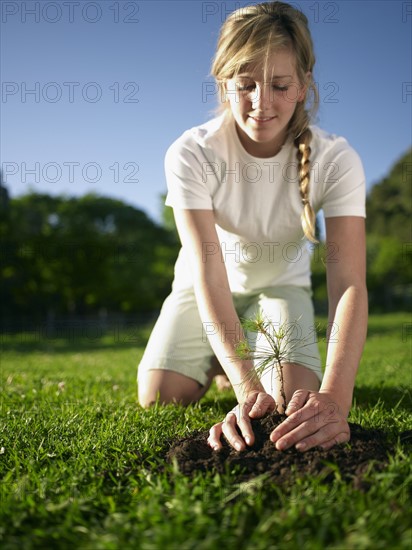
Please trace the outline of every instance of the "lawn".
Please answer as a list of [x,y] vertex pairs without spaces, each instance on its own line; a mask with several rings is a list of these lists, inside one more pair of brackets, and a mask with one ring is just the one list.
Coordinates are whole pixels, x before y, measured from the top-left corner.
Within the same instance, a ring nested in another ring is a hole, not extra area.
[[[162,460],[161,455],[171,438],[209,427],[223,416],[235,402],[232,393],[218,394],[213,387],[200,403],[186,408],[170,406],[141,410],[136,403],[136,368],[151,327],[93,337],[71,335],[67,338],[48,337],[44,331],[2,337],[1,387],[2,393],[0,450],[1,476],[0,544],[3,549],[56,548],[157,550],[164,549],[306,549],[373,549],[412,548],[411,512],[412,498],[411,446],[401,445],[396,437],[399,432],[412,429],[411,319],[408,314],[370,316],[368,338],[358,377],[350,420],[363,426],[385,429],[395,443],[395,451],[384,471],[369,473],[370,490],[361,491],[342,481],[337,471],[333,485],[324,485],[318,478],[304,479],[287,491],[267,482],[237,485],[230,471],[221,476],[211,473],[188,479]],[[319,319],[321,328],[319,338],[321,353],[325,355],[324,329],[326,319]]]

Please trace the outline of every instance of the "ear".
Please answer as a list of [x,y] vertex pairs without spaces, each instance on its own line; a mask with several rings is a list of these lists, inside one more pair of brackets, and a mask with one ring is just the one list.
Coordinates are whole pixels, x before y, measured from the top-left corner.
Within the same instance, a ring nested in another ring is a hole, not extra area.
[[311,72],[307,72],[305,75],[305,79],[299,92],[298,99],[297,101],[300,102],[304,101],[308,90],[309,84],[311,77]]

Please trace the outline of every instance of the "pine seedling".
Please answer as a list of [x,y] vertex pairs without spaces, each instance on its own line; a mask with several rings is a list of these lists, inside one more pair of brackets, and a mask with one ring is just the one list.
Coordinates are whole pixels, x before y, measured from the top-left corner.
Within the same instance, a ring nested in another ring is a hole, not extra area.
[[256,349],[252,349],[246,337],[239,342],[236,347],[237,356],[242,359],[253,360],[255,365],[254,371],[251,375],[257,374],[259,378],[269,369],[276,368],[276,373],[280,383],[280,394],[283,401],[283,411],[286,411],[286,398],[283,371],[283,364],[294,349],[298,348],[302,348],[304,344],[301,338],[297,338],[293,333],[297,326],[298,319],[295,323],[283,323],[277,329],[270,320],[264,318],[260,310],[254,318],[242,319],[241,323],[245,333],[249,332],[256,333],[264,338],[266,345],[260,346],[256,345]]

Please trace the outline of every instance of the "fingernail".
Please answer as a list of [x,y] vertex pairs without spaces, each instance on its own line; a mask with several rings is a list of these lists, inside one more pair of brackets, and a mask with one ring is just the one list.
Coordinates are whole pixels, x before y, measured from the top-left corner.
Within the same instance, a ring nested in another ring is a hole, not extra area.
[[245,436],[245,441],[247,445],[250,445],[251,443],[251,438],[249,436]]
[[276,447],[278,450],[282,450],[286,449],[287,445],[287,443],[283,441],[281,441],[276,443]]
[[297,443],[295,447],[298,451],[302,451],[306,449],[307,445],[306,443]]
[[241,443],[237,442],[235,444],[235,448],[237,451],[241,451],[242,450],[242,446]]

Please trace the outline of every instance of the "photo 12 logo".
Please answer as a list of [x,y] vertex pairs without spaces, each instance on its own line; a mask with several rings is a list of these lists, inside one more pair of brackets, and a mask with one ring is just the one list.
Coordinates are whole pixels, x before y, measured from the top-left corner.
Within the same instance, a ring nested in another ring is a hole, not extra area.
[[132,1],[118,1],[114,2],[106,1],[95,2],[73,1],[60,1],[56,2],[40,1],[1,1],[1,13],[2,23],[15,22],[19,22],[23,24],[32,23],[75,23],[82,22],[88,24],[95,24],[104,21],[110,21],[114,23],[119,23],[134,24],[139,23],[139,3]]
[[[280,173],[284,181],[293,184],[299,183],[299,166],[298,162],[287,162],[282,165],[276,161],[265,161],[258,163],[253,161],[244,163],[236,162],[230,165],[224,161],[218,162],[202,162],[202,183],[208,183],[209,178],[218,180],[223,183],[232,180],[239,184],[242,180],[252,184],[266,179],[273,184]],[[311,181],[318,183],[326,178],[329,183],[334,183],[339,181],[339,165],[334,162],[327,162],[322,165],[315,161],[311,166],[310,171]]]
[[[212,20],[216,21],[217,18],[222,23],[226,20],[229,15],[235,11],[238,11],[238,17],[242,18],[248,7],[261,3],[260,1],[254,2],[248,2],[246,6],[242,6],[240,2],[229,2],[205,1],[201,3],[201,15],[202,23],[207,23]],[[305,14],[311,23],[318,23],[335,24],[340,22],[339,16],[340,8],[338,2],[325,1],[327,2],[310,2],[307,10],[305,10]],[[301,4],[294,2],[287,3],[297,10],[303,13],[302,4],[304,7],[305,1]]]
[[[75,161],[65,161],[60,163],[52,161],[43,163],[37,161],[31,163],[24,161],[19,163],[15,162],[5,162],[1,164],[2,175],[5,180],[9,177],[16,176],[20,177],[21,183],[40,183],[41,181],[49,183],[55,183],[65,180],[71,183],[78,183],[81,181],[88,183],[97,183],[103,179],[111,179],[115,183],[139,183],[137,176],[139,169],[139,165],[135,162],[127,162],[123,163],[115,162],[109,166],[93,161],[82,163]],[[110,178],[106,176],[108,169],[110,172]]]
[[206,241],[202,243],[202,262],[205,263],[217,254],[221,257],[222,263],[236,263],[238,264],[264,262],[269,263],[276,263],[281,261],[288,263],[297,263],[307,254],[312,254],[314,261],[320,261],[320,257],[324,263],[338,263],[339,246],[336,243],[330,242],[314,247],[308,247],[306,243],[294,242],[293,241],[281,244],[280,242],[250,242],[242,243],[238,242],[230,243],[221,242],[220,244]]
[[76,81],[54,82],[39,83],[41,82],[25,82],[3,81],[1,91],[1,99],[2,103],[20,102],[23,103],[42,103],[40,102],[53,103],[63,102],[72,103],[79,102],[96,103],[100,101],[109,101],[115,103],[131,103],[135,104],[139,103],[138,93],[140,89],[138,83],[131,81],[123,83],[115,82],[103,85],[97,82],[89,82],[83,83]]
[[[211,80],[202,82],[201,98],[203,104],[218,99],[222,102],[224,102],[230,97],[232,97],[234,102],[238,103],[240,99],[237,91],[232,90],[224,92],[221,90],[215,81]],[[339,103],[339,99],[338,95],[340,91],[340,87],[338,83],[333,81],[328,81],[320,86],[318,82],[314,82],[321,103]],[[294,84],[287,87],[289,88],[282,93],[282,99],[294,103],[299,95],[299,88]],[[250,93],[250,101],[256,101],[259,99],[259,90],[257,89]],[[273,100],[278,92],[272,89],[270,100]]]

